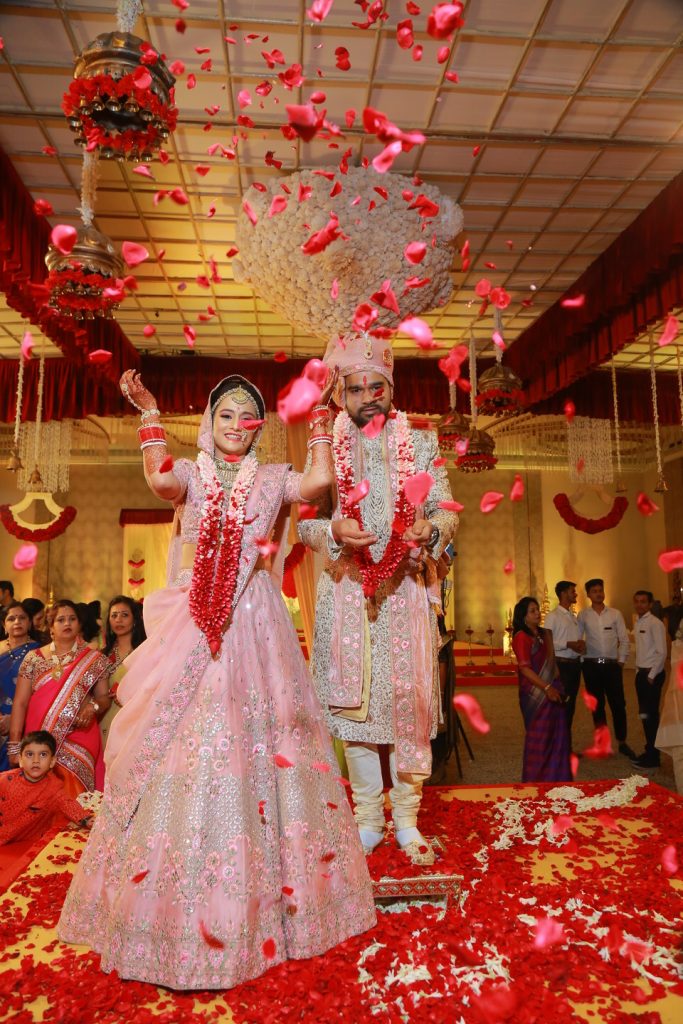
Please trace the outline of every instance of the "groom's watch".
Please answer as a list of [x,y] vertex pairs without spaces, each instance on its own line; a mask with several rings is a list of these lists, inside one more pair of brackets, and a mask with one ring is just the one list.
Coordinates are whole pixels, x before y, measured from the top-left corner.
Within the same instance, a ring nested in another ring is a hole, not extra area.
[[426,545],[428,549],[432,550],[437,544],[440,538],[440,531],[438,527],[434,526],[431,533],[430,538]]

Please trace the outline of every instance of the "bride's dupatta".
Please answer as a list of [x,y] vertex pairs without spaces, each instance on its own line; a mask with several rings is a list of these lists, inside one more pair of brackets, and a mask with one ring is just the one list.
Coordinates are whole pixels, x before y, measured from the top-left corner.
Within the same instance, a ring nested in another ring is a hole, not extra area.
[[33,655],[33,685],[26,718],[26,731],[45,730],[51,732],[57,743],[57,764],[75,778],[80,787],[88,791],[102,787],[103,772],[100,729],[95,717],[86,729],[74,729],[74,723],[81,708],[98,681],[110,668],[108,661],[100,652],[85,646],[66,667],[58,679],[54,678],[51,666],[39,655]]

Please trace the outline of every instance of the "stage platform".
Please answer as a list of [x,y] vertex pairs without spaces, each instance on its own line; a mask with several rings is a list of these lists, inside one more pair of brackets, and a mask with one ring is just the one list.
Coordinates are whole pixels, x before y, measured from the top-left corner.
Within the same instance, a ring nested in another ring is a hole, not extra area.
[[453,641],[453,653],[455,662],[456,684],[459,688],[481,686],[517,685],[518,681],[516,666],[500,647],[491,648],[487,645],[472,643],[471,650],[467,642]]
[[[78,831],[64,831],[52,837],[34,856],[0,899],[1,949],[0,1020],[28,1024],[32,1021],[59,1021],[68,1024],[289,1024],[295,1022],[411,1022],[437,1024],[496,1024],[503,1021],[551,1024],[678,1024],[683,1018],[683,871],[675,869],[675,857],[683,863],[683,799],[634,775],[626,780],[562,786],[455,787],[425,790],[421,822],[424,832],[440,839],[440,861],[419,873],[426,886],[438,876],[462,877],[462,887],[445,903],[395,899],[379,913],[378,926],[313,960],[282,963],[254,981],[224,993],[175,993],[98,972],[98,957],[82,947],[68,947],[57,941],[54,928],[75,861],[85,840]],[[374,878],[401,880],[417,875],[389,837],[368,860]]]

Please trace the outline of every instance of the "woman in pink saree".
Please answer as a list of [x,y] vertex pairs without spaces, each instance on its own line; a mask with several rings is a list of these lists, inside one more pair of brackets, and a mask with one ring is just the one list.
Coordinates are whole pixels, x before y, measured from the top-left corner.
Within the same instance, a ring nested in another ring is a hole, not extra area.
[[312,467],[304,477],[284,465],[259,465],[253,452],[266,413],[261,393],[243,377],[229,376],[213,389],[200,427],[197,462],[169,459],[154,400],[136,374],[126,373],[121,388],[144,414],[140,433],[147,480],[155,494],[172,501],[177,513],[169,560],[169,587],[145,599],[144,614],[148,639],[130,655],[118,695],[123,706],[112,725],[107,745],[105,797],[63,908],[58,931],[64,941],[88,945],[101,954],[102,970],[178,989],[227,988],[257,976],[277,962],[316,955],[374,925],[375,915],[369,876],[331,744],[295,632],[279,591],[289,503],[322,497],[329,484],[327,429],[322,412],[311,433]]
[[54,770],[63,783],[69,796],[74,797],[82,792],[103,789],[104,767],[98,719],[109,709],[109,675],[111,666],[105,657],[87,645],[80,634],[80,621],[76,607],[71,601],[62,600],[56,603],[51,644],[26,654],[20,669],[10,722],[9,760],[12,767],[18,763],[19,743],[24,733],[39,730],[51,731],[57,743],[57,763]]

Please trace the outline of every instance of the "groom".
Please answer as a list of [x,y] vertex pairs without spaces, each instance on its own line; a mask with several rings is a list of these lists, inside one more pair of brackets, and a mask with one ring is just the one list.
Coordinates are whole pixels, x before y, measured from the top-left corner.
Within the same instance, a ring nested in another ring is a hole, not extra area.
[[[435,854],[416,826],[424,780],[431,772],[430,738],[436,735],[440,709],[438,677],[438,631],[432,605],[439,597],[434,564],[455,533],[458,517],[438,504],[452,499],[445,469],[439,464],[436,433],[411,429],[404,413],[392,412],[393,355],[388,342],[359,335],[343,342],[331,341],[324,360],[340,376],[335,399],[342,410],[335,421],[333,451],[337,491],[332,519],[307,520],[298,524],[301,541],[325,555],[325,567],[319,581],[312,661],[313,678],[332,734],[343,741],[361,839],[367,854],[383,840],[385,824],[379,745],[388,744],[392,787],[390,795],[397,842],[414,864],[433,864]],[[428,473],[434,481],[428,493],[420,495],[409,481],[418,473]]]

